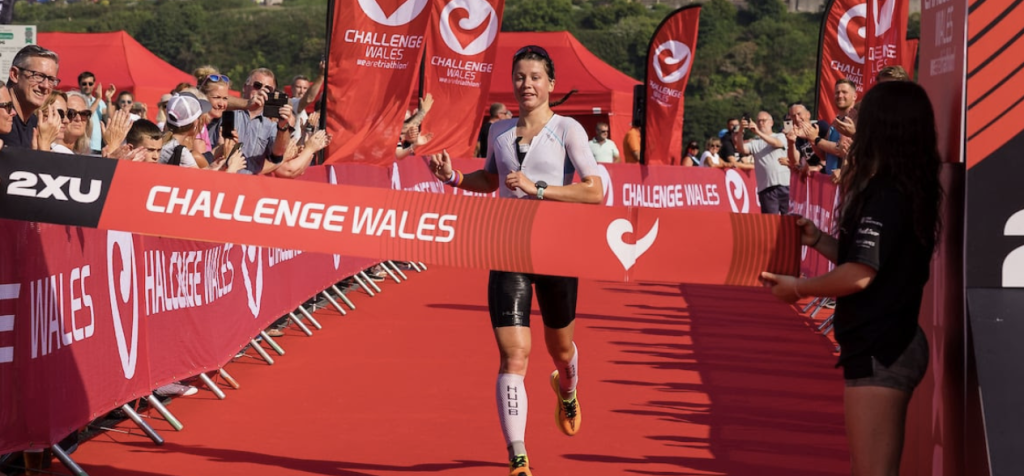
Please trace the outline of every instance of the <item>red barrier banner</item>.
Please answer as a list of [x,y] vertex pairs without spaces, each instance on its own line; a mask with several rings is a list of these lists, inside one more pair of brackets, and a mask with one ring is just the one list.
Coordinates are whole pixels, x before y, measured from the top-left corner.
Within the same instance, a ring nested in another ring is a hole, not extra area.
[[664,19],[653,36],[648,49],[648,63],[645,82],[646,96],[646,111],[641,148],[643,163],[651,165],[679,165],[682,158],[682,132],[685,91],[697,46],[700,5],[691,5],[677,10]]
[[432,94],[435,104],[423,122],[422,133],[433,133],[433,139],[419,151],[426,154],[447,150],[452,156],[473,157],[479,130],[479,120],[486,108],[497,51],[497,37],[500,30],[504,0],[432,0],[432,9],[426,44],[426,63],[424,69],[424,91]]
[[[756,181],[751,172],[745,171],[704,168],[660,166],[646,166],[634,164],[598,164],[598,173],[602,180],[605,205],[647,208],[681,208],[738,213],[760,213],[756,191]],[[393,190],[422,191],[470,196],[497,196],[497,192],[490,194],[482,194],[446,187],[428,171],[425,158],[409,158],[395,163],[390,174]],[[454,168],[467,173],[483,168],[483,159],[452,159]],[[579,180],[578,174],[574,179]]]
[[426,8],[430,0],[345,0],[331,3],[334,7],[328,62],[328,76],[325,91],[327,102],[327,129],[334,135],[325,163],[350,162],[387,165],[394,161],[396,145],[400,138],[402,123],[415,85],[425,40],[424,36],[430,15]]
[[907,0],[832,0],[829,4],[822,26],[817,91],[817,117],[830,122],[837,114],[833,100],[835,82],[846,77],[857,85],[858,96],[862,97],[873,84],[878,70],[887,65],[900,65],[907,69],[905,47],[909,4]]
[[[836,236],[835,211],[838,204],[839,195],[838,185],[833,183],[830,176],[815,174],[805,177],[793,173],[791,178],[790,193],[790,213],[808,218],[823,232]],[[806,247],[801,247],[801,272],[808,277],[820,276],[832,270],[835,266],[820,254]]]
[[0,238],[6,245],[0,253],[0,435],[0,454],[22,449],[48,447],[91,420],[162,385],[222,366],[243,346],[269,324],[324,288],[373,264],[373,260],[302,252],[298,250],[176,240],[69,226],[0,220]]
[[[261,246],[294,246],[307,251],[344,254],[376,259],[399,259],[451,266],[579,276],[598,279],[637,280],[747,285],[757,285],[762,269],[791,273],[797,271],[797,236],[792,221],[784,217],[677,210],[602,207],[531,200],[509,200],[411,192],[214,173],[170,167],[153,174],[153,165],[7,149],[0,151],[0,177],[45,176],[41,192],[35,182],[11,185],[0,196],[0,217],[23,219],[44,215],[48,220],[160,236]],[[676,247],[677,240],[698,228],[706,239],[723,244],[723,251],[736,246],[740,253],[709,253],[697,247]],[[103,165],[114,163],[116,168],[104,172]],[[82,183],[90,183],[88,192],[82,192]]]

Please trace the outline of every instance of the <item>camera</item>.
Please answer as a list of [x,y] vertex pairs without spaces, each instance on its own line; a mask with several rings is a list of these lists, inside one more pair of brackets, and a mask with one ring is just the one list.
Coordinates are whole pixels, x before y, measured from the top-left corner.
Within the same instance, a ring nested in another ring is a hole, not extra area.
[[268,118],[281,118],[280,109],[288,104],[288,95],[283,91],[277,90],[268,94],[268,98],[264,104],[263,115]]

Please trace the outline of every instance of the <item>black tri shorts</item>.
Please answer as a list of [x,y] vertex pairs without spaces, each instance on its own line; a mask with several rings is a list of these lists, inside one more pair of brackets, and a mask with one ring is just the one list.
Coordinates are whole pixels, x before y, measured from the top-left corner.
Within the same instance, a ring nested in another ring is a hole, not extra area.
[[488,303],[492,327],[502,327],[519,326],[528,327],[534,287],[536,288],[537,298],[544,325],[549,328],[560,329],[567,327],[575,318],[578,284],[578,278],[496,271],[490,271],[488,288]]

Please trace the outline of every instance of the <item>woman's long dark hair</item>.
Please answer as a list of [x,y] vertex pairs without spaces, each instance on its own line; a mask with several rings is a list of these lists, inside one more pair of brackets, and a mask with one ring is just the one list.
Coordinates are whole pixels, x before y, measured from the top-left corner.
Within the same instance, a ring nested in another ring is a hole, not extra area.
[[843,223],[845,218],[858,216],[863,206],[863,191],[873,178],[890,180],[910,204],[915,235],[924,246],[935,245],[941,227],[940,210],[943,194],[939,177],[941,158],[939,154],[933,109],[925,90],[915,83],[903,81],[891,81],[877,84],[865,96],[860,105],[856,133],[842,172],[840,214],[839,223]]

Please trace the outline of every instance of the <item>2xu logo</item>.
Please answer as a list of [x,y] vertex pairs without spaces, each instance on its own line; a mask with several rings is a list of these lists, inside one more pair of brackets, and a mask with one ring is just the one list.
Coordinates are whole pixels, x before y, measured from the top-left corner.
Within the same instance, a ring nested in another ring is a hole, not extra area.
[[0,217],[21,220],[90,227],[97,227],[118,161],[95,157],[75,156],[10,147],[4,147],[0,152]]
[[[35,173],[27,171],[15,171],[10,174],[7,189],[7,195],[47,199],[51,198],[62,201],[70,200],[78,203],[87,204],[95,202],[99,199],[102,189],[102,181],[94,179],[89,181],[89,187],[83,191],[81,178],[57,175],[56,176],[45,173]],[[41,190],[36,190],[40,183],[44,186]]]
[[[416,19],[424,9],[429,0],[408,0],[402,1],[398,7],[392,9],[390,13],[386,12],[380,4],[382,0],[358,0],[358,4],[367,17],[380,24],[387,26],[402,26]],[[395,0],[383,0],[383,2],[392,5],[397,1]]]

